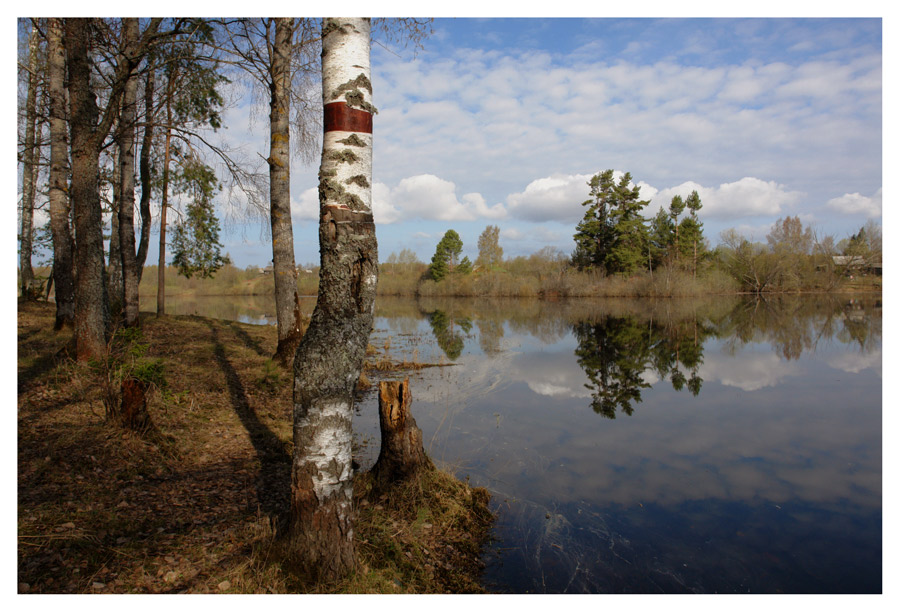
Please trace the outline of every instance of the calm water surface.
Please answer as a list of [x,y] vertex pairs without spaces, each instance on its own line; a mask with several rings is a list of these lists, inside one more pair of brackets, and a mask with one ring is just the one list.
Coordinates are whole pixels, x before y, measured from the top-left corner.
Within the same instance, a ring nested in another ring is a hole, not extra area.
[[[606,300],[593,302],[378,300],[372,344],[393,357],[448,364],[422,370],[412,377],[413,412],[431,456],[491,492],[498,517],[486,557],[485,584],[493,591],[519,593],[869,593],[882,591],[882,372],[880,300],[818,299],[631,302]],[[372,465],[378,453],[377,399],[370,393],[358,404],[354,428],[363,445],[362,468]],[[236,315],[223,317],[265,323],[265,317]]]

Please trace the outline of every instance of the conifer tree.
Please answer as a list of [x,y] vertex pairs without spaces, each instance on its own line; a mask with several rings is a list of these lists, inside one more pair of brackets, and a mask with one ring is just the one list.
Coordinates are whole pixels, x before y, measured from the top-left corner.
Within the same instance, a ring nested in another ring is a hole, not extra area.
[[591,188],[591,198],[582,203],[587,209],[584,217],[577,227],[575,236],[576,248],[572,261],[580,268],[599,268],[610,274],[630,274],[638,270],[646,260],[649,236],[641,211],[650,201],[640,200],[640,186],[631,185],[631,173],[625,173],[618,182],[614,181],[612,169],[594,176],[588,184]]

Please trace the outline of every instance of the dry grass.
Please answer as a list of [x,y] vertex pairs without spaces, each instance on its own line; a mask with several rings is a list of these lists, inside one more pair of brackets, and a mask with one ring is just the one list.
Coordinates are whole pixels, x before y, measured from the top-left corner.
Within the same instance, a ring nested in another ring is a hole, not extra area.
[[396,484],[389,492],[379,494],[372,491],[371,476],[367,473],[358,477],[355,486],[360,514],[357,533],[358,548],[363,571],[344,587],[349,592],[452,593],[471,593],[484,592],[477,580],[481,570],[480,549],[487,537],[493,518],[487,507],[489,495],[485,489],[473,488],[437,468],[422,471],[417,479]]
[[[149,347],[146,358],[163,360],[167,387],[152,397],[149,409],[154,428],[145,436],[126,432],[107,421],[96,370],[69,360],[65,351],[72,331],[52,332],[52,304],[20,304],[18,315],[18,581],[20,593],[212,593],[323,592],[322,586],[298,584],[282,569],[272,553],[277,540],[274,526],[287,508],[290,478],[292,392],[289,373],[271,364],[276,343],[275,328],[204,318],[142,316],[143,336]],[[327,590],[349,592],[442,591],[468,582],[449,582],[436,570],[433,582],[405,561],[395,567],[375,559],[394,559],[393,553],[378,547],[397,544],[377,538],[384,525],[394,520],[410,535],[421,531],[407,511],[396,514],[374,510],[379,501],[365,505],[363,496],[357,533],[373,533],[360,548],[360,556],[371,570]],[[477,584],[476,565],[453,566],[455,556],[445,548],[444,563],[457,575]],[[426,546],[413,538],[406,541],[404,552]],[[473,493],[444,487],[463,501]],[[435,531],[453,534],[434,521]],[[440,538],[427,549],[441,550]]]

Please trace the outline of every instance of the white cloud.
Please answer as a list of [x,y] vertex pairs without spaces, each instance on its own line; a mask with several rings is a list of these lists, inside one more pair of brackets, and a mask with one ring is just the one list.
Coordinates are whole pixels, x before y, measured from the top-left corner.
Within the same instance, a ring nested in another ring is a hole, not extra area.
[[701,217],[736,218],[746,216],[771,215],[780,215],[789,207],[797,203],[805,195],[799,192],[789,190],[774,181],[766,181],[753,177],[745,177],[735,182],[722,184],[717,187],[705,187],[697,183],[689,181],[674,187],[663,189],[653,199],[653,205],[667,206],[675,194],[685,197],[696,189],[703,205]]
[[523,192],[511,194],[507,197],[510,214],[515,217],[534,222],[555,221],[566,223],[577,222],[583,215],[582,203],[587,199],[589,192],[587,184],[592,175],[574,174],[555,174],[550,176],[534,180],[528,184]]
[[376,222],[388,224],[398,221],[418,219],[448,221],[469,221],[481,218],[498,219],[506,216],[506,211],[502,203],[489,207],[479,193],[467,193],[458,198],[455,184],[432,174],[422,174],[403,179],[392,189],[383,184],[376,184],[375,199]]
[[478,193],[469,193],[462,196],[463,206],[478,218],[495,219],[505,218],[508,214],[504,206],[500,202],[491,207],[488,207],[483,197]]
[[291,198],[291,211],[292,223],[298,222],[303,223],[311,221],[317,221],[319,216],[319,209],[318,192],[317,188],[310,188],[305,190],[300,194],[299,199]]
[[[643,64],[626,53],[611,57],[577,51],[565,56],[536,50],[526,52],[462,49],[432,60],[427,50],[415,62],[387,57],[377,70],[384,109],[379,116],[378,179],[394,185],[405,176],[431,174],[480,194],[488,201],[502,201],[516,184],[529,186],[504,200],[511,217],[537,222],[577,222],[583,212],[579,204],[587,197],[586,172],[613,166],[632,171],[636,180],[658,185],[688,178],[708,186],[702,215],[735,218],[744,215],[782,215],[805,200],[822,202],[831,196],[823,178],[841,174],[850,155],[860,167],[859,177],[881,168],[880,158],[864,152],[880,150],[881,57],[871,52],[823,60],[760,61],[751,56],[725,65],[682,65],[669,57]],[[458,199],[443,218],[467,219],[465,202]],[[487,218],[502,218],[499,207],[492,217],[470,204],[468,213]],[[747,178],[726,184],[737,168]],[[656,196],[649,184],[641,190],[644,199]],[[846,190],[864,189],[864,181]]]
[[[393,189],[382,182],[376,182],[372,187],[373,213],[377,225],[388,225],[399,222],[418,219],[453,221],[463,221],[483,218],[498,219],[506,216],[506,211],[502,203],[489,207],[479,193],[468,193],[457,199],[455,184],[433,175],[419,175],[404,179]],[[303,191],[297,200],[292,199],[292,221],[302,223],[317,220],[319,213],[318,188],[310,188]]]
[[389,187],[382,183],[375,183],[372,189],[373,209],[373,214],[374,220],[377,225],[394,223],[402,219],[403,215],[399,210],[390,203],[391,197]]
[[846,194],[830,200],[826,203],[826,207],[837,212],[844,214],[862,214],[869,218],[877,218],[881,216],[882,212],[882,189],[879,189],[873,196],[869,197],[864,196],[858,193]]
[[[705,217],[731,218],[760,215],[778,215],[798,201],[804,194],[788,190],[778,183],[751,177],[745,177],[735,182],[722,184],[717,187],[706,187],[691,180],[676,186],[659,189],[643,181],[636,183],[641,189],[641,198],[652,201],[648,212],[668,205],[674,195],[685,197],[696,189],[703,204],[701,215]],[[589,197],[588,183],[592,175],[580,174],[556,174],[531,181],[522,192],[510,194],[507,199],[510,216],[533,222],[556,221],[569,224],[576,223],[583,217],[584,209],[581,204]],[[618,179],[624,174],[617,170],[613,175]]]

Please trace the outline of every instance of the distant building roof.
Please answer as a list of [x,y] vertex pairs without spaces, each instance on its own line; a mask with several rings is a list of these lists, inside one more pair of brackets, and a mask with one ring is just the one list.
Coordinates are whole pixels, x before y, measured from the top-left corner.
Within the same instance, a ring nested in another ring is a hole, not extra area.
[[873,269],[882,269],[882,262],[880,261],[868,263],[862,256],[833,256],[833,263],[838,266],[859,267],[865,267]]
[[835,265],[844,266],[860,266],[865,265],[865,261],[863,257],[859,256],[833,256],[833,261]]

